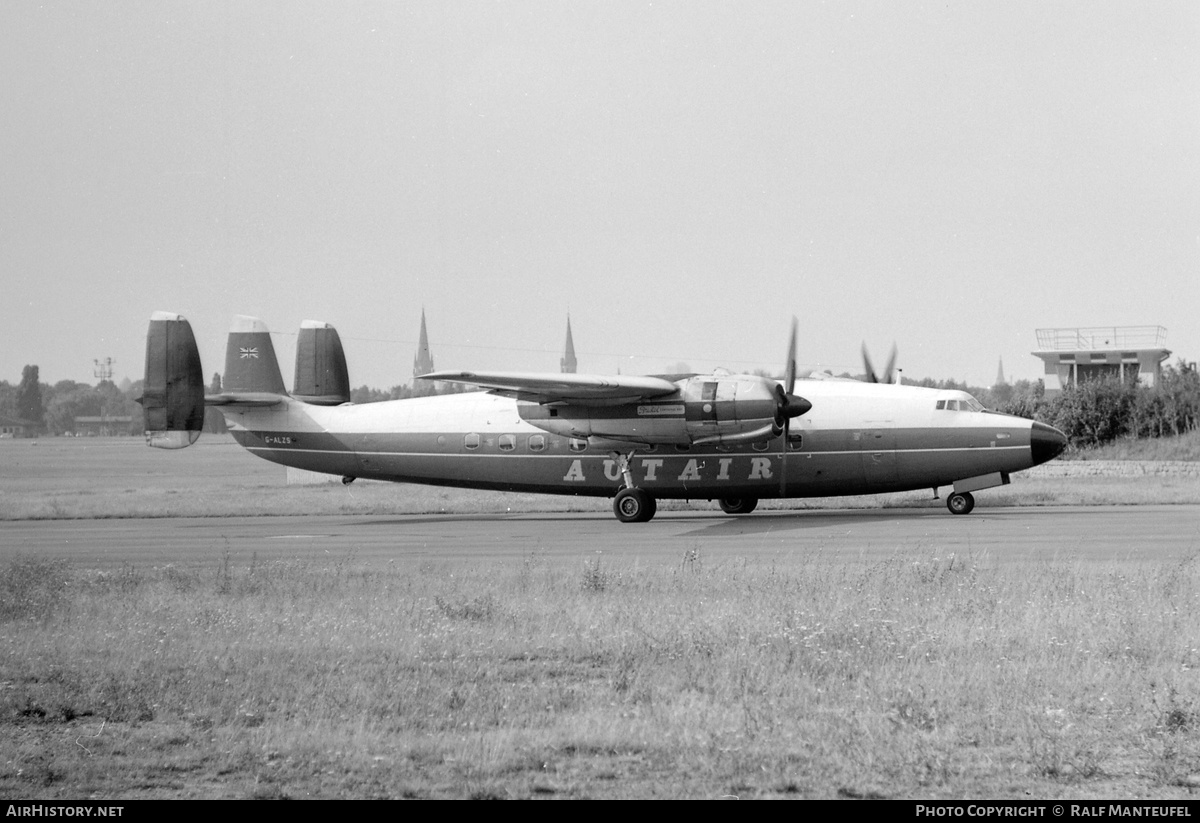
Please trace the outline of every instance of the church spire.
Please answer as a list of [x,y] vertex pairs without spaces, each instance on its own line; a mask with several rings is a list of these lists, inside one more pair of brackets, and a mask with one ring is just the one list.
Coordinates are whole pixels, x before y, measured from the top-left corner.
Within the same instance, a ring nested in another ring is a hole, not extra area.
[[996,380],[995,385],[1005,385],[1006,383],[1003,368],[1003,362],[1001,357],[999,363],[997,376]]
[[424,308],[422,308],[419,343],[417,353],[414,359],[413,376],[418,377],[434,371],[434,364],[429,345]]
[[577,361],[574,347],[569,315],[568,313],[567,326],[564,354],[560,361],[561,373],[575,373],[577,370]]

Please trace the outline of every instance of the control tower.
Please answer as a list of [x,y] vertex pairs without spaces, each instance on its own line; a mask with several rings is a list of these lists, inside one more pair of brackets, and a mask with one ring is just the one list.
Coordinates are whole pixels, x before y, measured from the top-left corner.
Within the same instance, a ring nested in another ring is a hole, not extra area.
[[1091,379],[1115,378],[1125,382],[1139,381],[1144,386],[1155,386],[1161,375],[1161,365],[1172,353],[1165,348],[1166,328],[1159,326],[1125,326],[1119,327],[1053,328],[1037,330],[1038,349],[1031,353],[1044,361],[1045,397],[1052,397],[1068,387]]

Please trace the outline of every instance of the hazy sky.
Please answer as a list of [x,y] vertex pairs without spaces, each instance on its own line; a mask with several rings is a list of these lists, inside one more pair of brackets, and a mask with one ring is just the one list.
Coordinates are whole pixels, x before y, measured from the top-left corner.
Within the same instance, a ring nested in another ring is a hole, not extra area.
[[306,318],[332,322],[343,336],[353,384],[385,387],[409,381],[423,306],[437,367],[557,371],[569,310],[581,371],[646,373],[683,361],[693,368],[781,369],[791,315],[798,316],[801,366],[856,370],[862,341],[883,361],[894,340],[906,374],[991,384],[1001,356],[1009,379],[1039,377],[1034,329],[1051,326],[1163,325],[1175,355],[1200,360],[1200,4],[1193,2],[517,2],[9,2],[0,11],[0,378],[16,383],[26,363],[38,364],[43,381],[93,381],[93,360],[114,357],[116,379],[142,375],[146,323],[155,309],[184,313],[197,331],[206,374],[223,370],[224,338],[234,314],[258,315],[270,325],[289,386],[297,326]]

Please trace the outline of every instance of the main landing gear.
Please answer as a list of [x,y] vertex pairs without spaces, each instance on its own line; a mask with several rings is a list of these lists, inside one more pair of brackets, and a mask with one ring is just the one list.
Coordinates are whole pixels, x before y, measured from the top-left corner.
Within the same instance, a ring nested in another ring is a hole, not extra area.
[[653,518],[657,510],[656,499],[646,490],[634,486],[630,465],[634,453],[632,452],[627,456],[614,451],[611,456],[615,461],[623,476],[625,487],[618,491],[613,502],[613,508],[616,516],[622,523],[647,522]]
[[646,522],[653,518],[657,509],[655,498],[643,489],[635,487],[621,489],[614,498],[613,509],[618,519],[623,523]]
[[959,515],[964,515],[969,513],[973,510],[975,503],[974,499],[971,493],[967,492],[953,493],[947,498],[947,508],[952,514]]
[[736,515],[748,514],[755,510],[759,501],[755,498],[722,498],[718,502],[721,509],[725,514]]

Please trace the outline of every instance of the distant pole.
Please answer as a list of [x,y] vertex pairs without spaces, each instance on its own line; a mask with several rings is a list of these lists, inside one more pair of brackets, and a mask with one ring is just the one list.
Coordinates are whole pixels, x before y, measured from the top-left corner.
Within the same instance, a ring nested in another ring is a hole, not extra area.
[[111,381],[113,370],[114,359],[110,357],[106,357],[103,361],[99,360],[94,360],[94,376],[103,381]]

